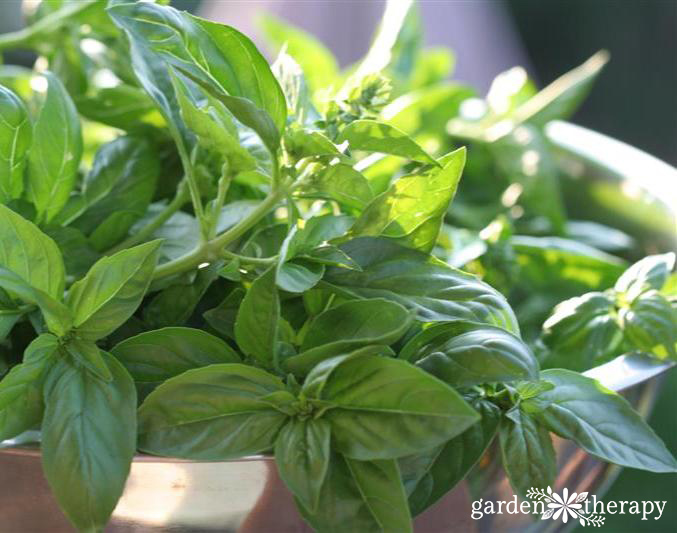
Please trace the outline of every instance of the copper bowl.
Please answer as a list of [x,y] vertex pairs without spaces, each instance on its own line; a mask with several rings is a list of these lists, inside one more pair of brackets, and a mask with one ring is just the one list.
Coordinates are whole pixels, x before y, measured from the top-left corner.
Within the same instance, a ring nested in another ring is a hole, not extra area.
[[[296,511],[292,497],[279,478],[272,458],[259,456],[218,463],[184,461],[139,455],[134,460],[124,493],[105,531],[113,533],[179,532],[296,533],[312,531]],[[548,124],[547,134],[558,150],[562,167],[571,180],[565,190],[570,202],[594,214],[585,218],[611,223],[661,248],[674,247],[676,214],[677,198],[677,171],[652,157],[624,144],[586,129],[562,122]],[[471,503],[477,499],[500,501],[512,500],[513,492],[491,449],[471,473],[472,483],[464,481],[433,506],[415,519],[416,533],[559,531],[566,527],[561,521],[536,521],[526,515],[486,515],[480,520],[471,519]],[[70,533],[74,531],[59,509],[42,474],[39,449],[8,441],[0,454],[0,533]],[[643,356],[629,354],[586,372],[606,386],[624,394],[643,416],[648,416],[660,384],[659,376],[672,365]],[[621,469],[597,461],[567,441],[555,438],[560,473],[553,490],[586,491],[600,496]],[[584,203],[576,202],[576,197],[585,197]]]

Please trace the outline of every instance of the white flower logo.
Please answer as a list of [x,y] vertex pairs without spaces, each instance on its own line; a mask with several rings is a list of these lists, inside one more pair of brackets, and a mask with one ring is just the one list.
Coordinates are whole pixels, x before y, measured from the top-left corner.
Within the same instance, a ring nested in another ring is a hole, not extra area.
[[581,526],[591,525],[595,527],[600,527],[604,522],[604,517],[593,514],[586,515],[582,502],[586,500],[588,496],[587,492],[578,493],[574,492],[570,495],[568,489],[564,487],[562,496],[552,491],[551,487],[547,486],[547,491],[533,487],[528,490],[526,496],[529,498],[542,501],[546,504],[546,509],[541,516],[542,521],[551,518],[556,521],[561,518],[563,523],[567,523],[569,519],[578,520]]

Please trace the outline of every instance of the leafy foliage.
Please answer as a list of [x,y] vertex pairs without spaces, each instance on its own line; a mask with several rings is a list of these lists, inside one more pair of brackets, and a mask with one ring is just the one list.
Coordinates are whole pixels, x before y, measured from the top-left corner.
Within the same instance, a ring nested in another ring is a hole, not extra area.
[[497,437],[509,481],[517,493],[550,483],[556,474],[550,431],[571,440],[600,459],[657,472],[675,472],[676,462],[653,432],[621,397],[578,373],[553,366],[581,371],[630,349],[676,359],[677,312],[673,253],[649,256],[625,270],[639,243],[619,230],[590,221],[569,221],[559,185],[559,167],[542,129],[547,121],[572,114],[607,59],[603,52],[539,92],[521,68],[497,76],[477,117],[467,115],[472,89],[445,80],[454,62],[448,50],[422,50],[418,14],[409,1],[390,2],[367,56],[346,73],[317,39],[269,16],[262,22],[266,36],[281,53],[271,67],[250,39],[236,30],[153,2],[43,2],[24,31],[0,37],[0,48],[32,47],[50,68],[29,84],[30,72],[0,68],[0,143],[0,440],[40,428],[44,472],[62,509],[79,531],[103,531],[123,489],[135,451],[194,460],[224,461],[252,454],[271,454],[302,515],[317,531],[412,531],[411,518],[429,507],[468,475]]

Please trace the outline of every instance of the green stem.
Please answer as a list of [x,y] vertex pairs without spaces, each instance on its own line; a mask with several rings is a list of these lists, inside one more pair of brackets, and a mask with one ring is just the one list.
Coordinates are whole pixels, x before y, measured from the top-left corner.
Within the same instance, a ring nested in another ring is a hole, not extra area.
[[175,213],[180,210],[189,199],[188,190],[184,187],[180,185],[177,193],[175,197],[150,223],[145,226],[137,233],[129,237],[120,243],[108,250],[104,255],[110,255],[122,250],[136,245],[145,241]]
[[208,222],[205,216],[200,193],[199,186],[195,177],[193,164],[184,144],[179,134],[176,140],[176,144],[182,164],[190,193],[191,200],[195,214],[200,224],[202,238],[206,237],[208,230],[207,226]]
[[179,274],[197,267],[202,263],[212,261],[224,255],[224,247],[240,238],[263,218],[285,195],[284,191],[280,189],[275,189],[246,217],[237,224],[222,234],[206,242],[200,244],[191,252],[175,260],[166,263],[156,268],[154,275],[155,280]]
[[279,259],[277,255],[269,257],[261,258],[257,257],[245,256],[226,250],[223,250],[220,252],[223,257],[230,259],[238,260],[244,264],[263,265],[267,265],[275,263]]

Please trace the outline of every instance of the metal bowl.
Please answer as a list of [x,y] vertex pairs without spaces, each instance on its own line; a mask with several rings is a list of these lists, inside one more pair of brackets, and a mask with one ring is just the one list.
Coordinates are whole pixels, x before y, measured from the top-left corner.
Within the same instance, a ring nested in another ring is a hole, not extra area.
[[[106,531],[120,533],[191,532],[283,533],[312,532],[296,511],[292,497],[279,478],[272,458],[259,456],[215,463],[174,460],[139,455],[135,458],[125,490]],[[546,129],[547,136],[556,147],[566,178],[564,188],[568,206],[579,217],[620,227],[646,244],[645,250],[674,248],[677,223],[677,170],[634,148],[589,130],[568,123],[552,122]],[[560,521],[533,521],[529,516],[518,514],[486,515],[480,520],[471,519],[471,503],[477,499],[507,501],[513,499],[513,492],[491,450],[472,473],[473,483],[463,482],[433,506],[415,519],[416,533],[559,531],[563,526]],[[58,508],[41,470],[39,449],[19,446],[0,450],[0,533],[70,533],[74,531]],[[609,388],[623,393],[644,417],[649,413],[660,383],[660,377],[672,364],[638,355],[626,355],[586,372]],[[567,441],[555,438],[559,473],[554,489],[601,494],[618,472],[619,468],[599,462]]]

